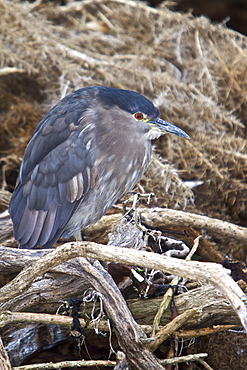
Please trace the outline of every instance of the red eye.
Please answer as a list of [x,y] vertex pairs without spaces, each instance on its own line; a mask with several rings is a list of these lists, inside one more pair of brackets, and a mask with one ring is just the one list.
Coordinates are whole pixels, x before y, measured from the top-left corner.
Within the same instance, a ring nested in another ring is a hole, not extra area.
[[134,116],[137,120],[141,120],[145,117],[144,116],[142,113],[138,112],[139,113],[135,113]]

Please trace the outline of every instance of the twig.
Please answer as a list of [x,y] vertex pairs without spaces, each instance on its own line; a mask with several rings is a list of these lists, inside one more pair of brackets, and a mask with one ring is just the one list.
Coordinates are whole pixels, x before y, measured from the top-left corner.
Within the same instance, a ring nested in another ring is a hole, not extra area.
[[112,367],[116,365],[116,361],[104,360],[80,360],[76,361],[64,361],[56,363],[48,362],[50,363],[41,363],[37,364],[25,365],[11,368],[13,369],[11,370],[39,370],[56,369],[60,369],[66,367],[72,367],[76,368],[85,367],[95,367],[93,368],[100,366],[108,367]]
[[[20,312],[4,311],[0,313],[0,329],[10,324],[28,323],[29,324],[33,323],[44,324],[48,325],[53,324],[60,325],[66,327],[71,327],[73,323],[73,318],[68,316],[51,314],[40,313]],[[190,338],[199,337],[212,334],[222,331],[226,331],[232,329],[236,329],[240,326],[235,324],[236,325],[214,325],[209,327],[178,331],[176,333],[177,337],[185,339]],[[98,326],[98,330],[105,332],[109,332],[109,325],[107,320],[101,320]],[[87,323],[83,318],[79,318],[80,325],[84,328],[85,327],[89,330],[94,330],[94,323]],[[145,333],[152,336],[152,325],[139,325]],[[131,302],[128,303],[130,310],[131,308]],[[158,327],[159,330],[162,327]]]
[[155,351],[166,339],[178,329],[187,321],[192,317],[198,312],[198,309],[191,309],[174,318],[172,321],[162,328],[158,332],[155,337],[155,340],[151,342],[148,346],[151,351]]
[[179,363],[191,361],[199,361],[199,359],[207,357],[209,355],[206,353],[197,353],[199,354],[195,354],[184,356],[176,357],[168,359],[162,360],[160,360],[160,363],[164,365]]
[[199,236],[195,238],[193,245],[193,246],[190,251],[188,255],[186,256],[185,260],[187,261],[191,260],[191,259],[197,250],[199,245],[199,242],[201,238],[201,235],[199,235]]
[[[25,323],[34,324],[36,323],[49,325],[52,324],[59,325],[67,327],[71,327],[73,323],[73,318],[68,316],[42,313],[18,312],[4,311],[0,313],[0,329],[9,324]],[[209,327],[178,331],[176,334],[179,338],[184,338],[182,339],[199,337],[216,333],[223,331],[239,328],[239,325],[214,325]],[[109,325],[107,320],[101,320],[97,328],[101,331],[108,332],[109,330]],[[83,319],[79,317],[80,324],[83,328],[85,327],[89,330],[94,330],[94,325],[90,323],[89,324]],[[152,336],[152,325],[139,325],[146,334],[150,334]],[[131,304],[129,301],[129,305],[131,309]]]
[[194,338],[209,335],[214,334],[218,332],[225,331],[232,329],[237,329],[237,326],[235,325],[215,325],[211,327],[201,328],[202,329],[189,330],[183,330],[176,333],[176,335],[180,338],[186,339],[190,338]]
[[[180,278],[181,277],[175,276],[172,280],[170,284],[170,286],[167,291],[164,295],[161,303],[153,321],[153,325],[152,336],[155,336],[155,334],[160,324],[160,321],[164,311],[168,308],[174,293],[173,292],[172,287],[178,285]],[[193,255],[196,251],[198,247],[201,236],[198,236],[194,241],[193,247],[192,248],[190,252],[186,258],[186,261],[190,260]]]
[[[73,318],[68,316],[51,314],[37,313],[15,312],[8,311],[0,312],[0,327],[3,327],[9,324],[26,323],[42,323],[48,325],[50,324],[66,326],[72,326],[73,322]],[[101,330],[107,330],[107,322],[101,322]],[[84,319],[80,318],[79,320],[82,327],[85,327],[87,324]],[[90,329],[90,325],[88,326]]]
[[164,295],[162,301],[156,314],[154,318],[153,323],[152,337],[154,337],[156,335],[156,331],[157,331],[160,324],[160,321],[163,314],[166,309],[168,308],[172,298],[174,294],[172,287],[178,284],[178,283],[181,278],[176,276],[176,278],[175,276],[170,284],[170,286]]
[[[85,367],[106,366],[104,367],[111,366],[116,366],[116,361],[106,361],[100,360],[92,361],[77,360],[79,361],[66,361],[55,363],[43,363],[13,367],[12,370],[38,370],[59,369],[65,367]],[[206,353],[197,353],[199,354],[194,354],[167,359],[163,360],[160,360],[160,364],[165,365],[179,363],[191,361],[198,361],[203,358],[207,357],[209,355]]]
[[198,362],[204,366],[204,368],[206,368],[208,370],[215,370],[203,360],[199,359]]

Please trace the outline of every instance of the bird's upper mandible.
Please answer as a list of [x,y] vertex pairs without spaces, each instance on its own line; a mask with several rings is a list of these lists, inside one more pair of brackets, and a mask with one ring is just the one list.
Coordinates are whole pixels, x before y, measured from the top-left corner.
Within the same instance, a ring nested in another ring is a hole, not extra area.
[[80,89],[67,96],[55,105],[37,127],[26,149],[20,169],[19,177],[10,204],[9,211],[13,221],[14,235],[21,247],[34,248],[40,246],[51,247],[62,234],[66,236],[74,235],[84,228],[97,221],[118,198],[133,187],[140,178],[148,165],[151,153],[151,145],[150,140],[166,133],[171,133],[188,138],[187,134],[177,127],[160,119],[158,109],[147,99],[141,95],[132,91],[97,86],[93,86]]

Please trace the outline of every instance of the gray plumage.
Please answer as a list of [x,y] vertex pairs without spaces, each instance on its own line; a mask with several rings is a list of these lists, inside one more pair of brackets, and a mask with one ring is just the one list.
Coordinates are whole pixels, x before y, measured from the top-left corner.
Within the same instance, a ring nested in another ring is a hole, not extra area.
[[98,221],[113,204],[125,193],[133,188],[143,174],[150,160],[151,154],[151,140],[169,132],[180,136],[189,137],[182,130],[160,119],[158,109],[147,99],[141,95],[132,91],[96,86],[80,89],[67,96],[54,106],[37,127],[26,149],[13,195],[11,199],[9,210],[13,223],[15,237],[21,248],[52,247],[60,236],[69,237],[80,234],[81,230]]

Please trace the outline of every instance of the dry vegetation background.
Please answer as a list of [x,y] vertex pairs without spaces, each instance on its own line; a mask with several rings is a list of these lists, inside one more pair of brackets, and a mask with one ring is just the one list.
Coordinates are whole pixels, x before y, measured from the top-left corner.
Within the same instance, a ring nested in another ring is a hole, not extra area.
[[[93,85],[103,85],[134,90],[151,99],[160,109],[162,118],[180,127],[191,136],[191,140],[184,140],[175,136],[165,136],[156,142],[156,156],[141,183],[146,192],[153,191],[156,195],[150,206],[168,207],[192,212],[247,226],[247,185],[246,181],[247,167],[246,129],[247,121],[247,41],[246,37],[221,25],[214,25],[204,17],[195,18],[190,14],[182,14],[170,11],[164,4],[157,9],[153,9],[140,2],[121,0],[97,0],[67,3],[66,7],[38,1],[31,3],[16,1],[0,0],[0,135],[1,155],[0,162],[1,196],[0,203],[1,211],[5,210],[15,182],[23,152],[34,129],[42,117],[60,98],[78,88]],[[232,242],[220,243],[212,234],[208,238],[222,252],[245,262],[247,248]],[[201,185],[191,190],[185,186],[184,181],[201,181]]]

